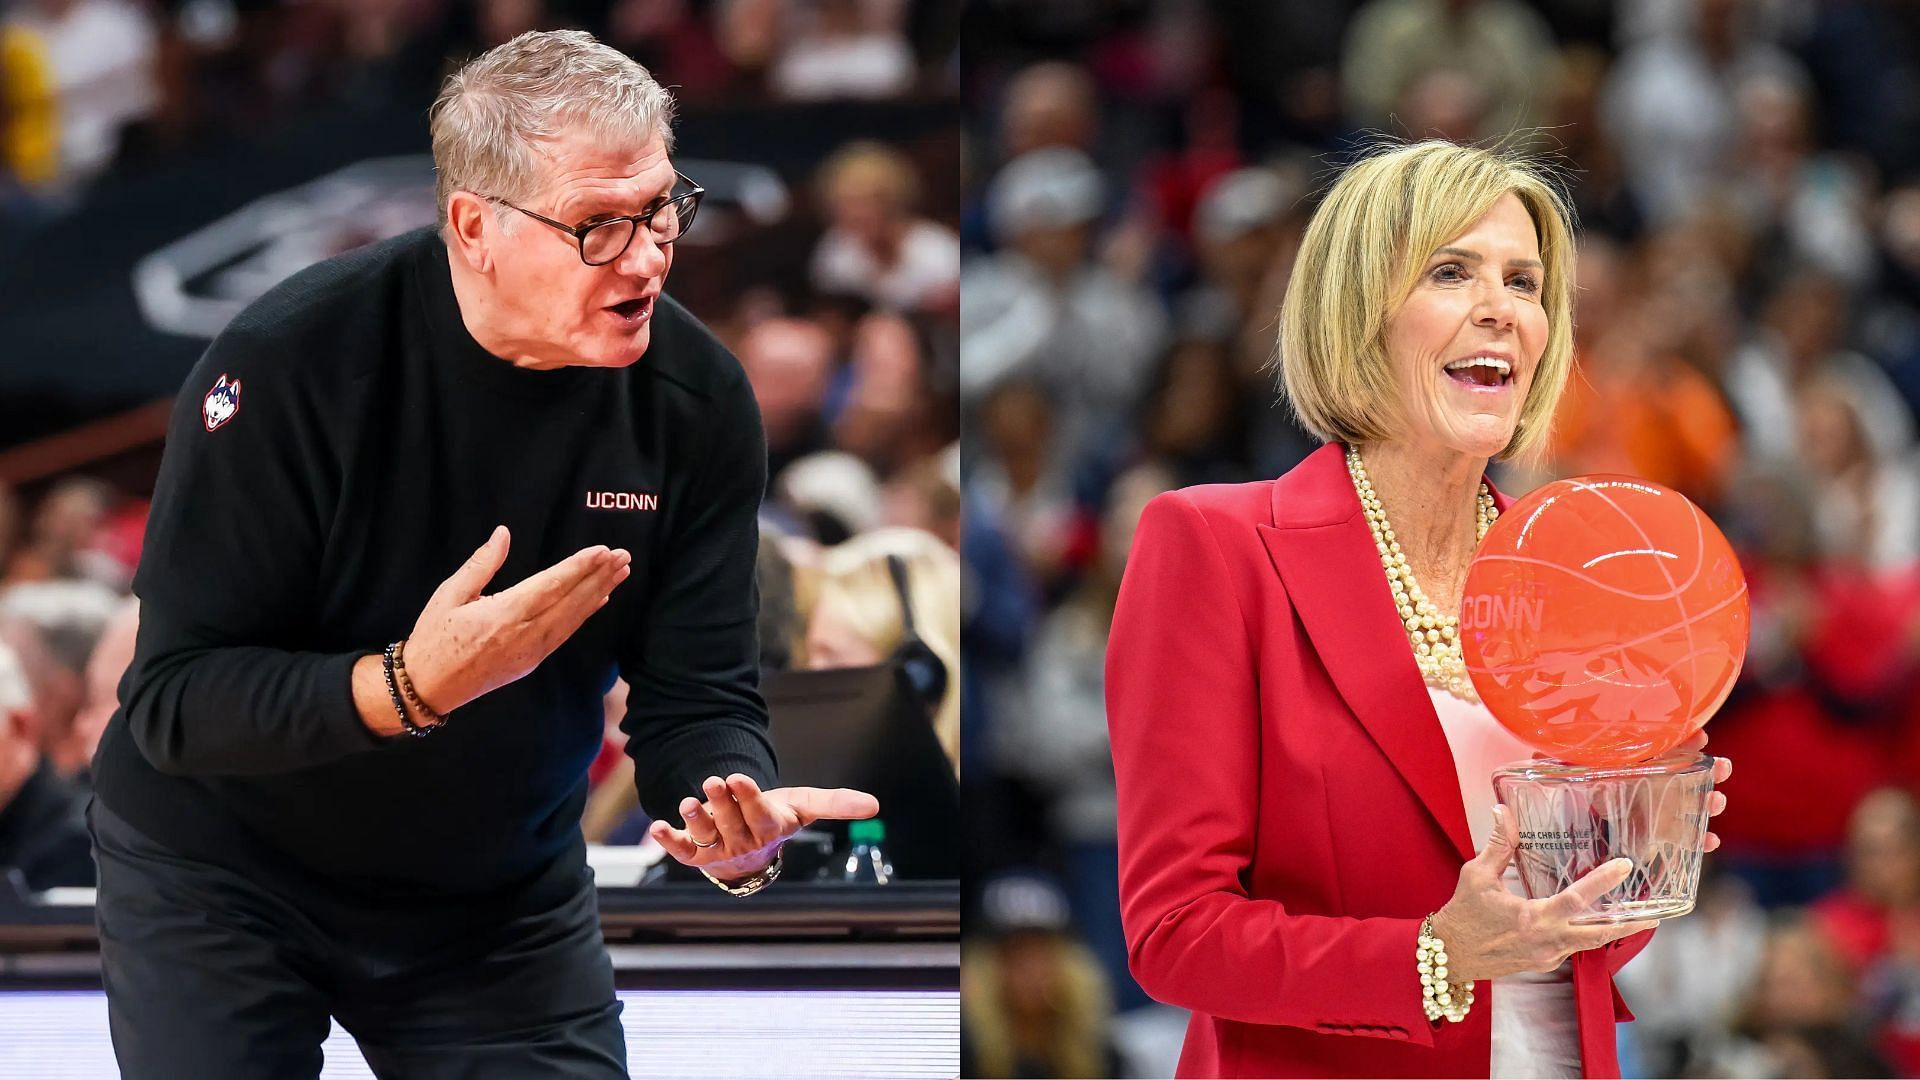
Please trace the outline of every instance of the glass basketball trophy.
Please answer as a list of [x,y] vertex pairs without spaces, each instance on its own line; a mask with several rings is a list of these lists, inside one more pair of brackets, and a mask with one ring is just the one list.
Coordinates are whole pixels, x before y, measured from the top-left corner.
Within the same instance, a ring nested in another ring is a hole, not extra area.
[[1680,494],[1650,482],[1625,476],[1586,476],[1548,483],[1514,503],[1489,530],[1468,572],[1459,624],[1464,660],[1480,698],[1500,724],[1548,757],[1503,766],[1492,777],[1524,888],[1533,899],[1550,897],[1611,858],[1629,858],[1633,873],[1575,922],[1601,924],[1672,917],[1692,911],[1697,893],[1712,784],[1710,756],[1674,749],[1698,731],[1728,697],[1745,655],[1750,629],[1745,577],[1727,541],[1706,515]]

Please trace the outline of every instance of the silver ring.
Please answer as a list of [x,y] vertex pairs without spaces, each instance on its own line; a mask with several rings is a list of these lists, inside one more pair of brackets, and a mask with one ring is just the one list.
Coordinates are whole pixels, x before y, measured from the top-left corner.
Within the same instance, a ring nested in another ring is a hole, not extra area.
[[699,848],[705,849],[714,847],[720,844],[719,838],[714,841],[703,843],[692,837],[690,833],[688,835],[689,841]]

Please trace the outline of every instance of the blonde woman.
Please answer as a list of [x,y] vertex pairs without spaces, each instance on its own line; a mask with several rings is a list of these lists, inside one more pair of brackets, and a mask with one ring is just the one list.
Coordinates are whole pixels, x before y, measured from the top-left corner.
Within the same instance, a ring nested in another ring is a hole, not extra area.
[[957,234],[915,213],[921,190],[912,161],[902,152],[878,142],[860,141],[847,144],[822,166],[817,184],[822,212],[829,225],[812,257],[810,272],[814,285],[825,292],[857,294],[879,308],[895,311],[949,311],[957,305],[961,250]]
[[1110,1031],[1114,1005],[1099,964],[1074,931],[1065,894],[1050,877],[1018,871],[998,876],[983,884],[977,913],[968,920],[969,935],[962,954],[962,1076],[983,1078],[1128,1076],[1115,1050]]
[[[1457,649],[1454,620],[1470,558],[1488,523],[1509,504],[1483,477],[1489,460],[1529,455],[1541,444],[1570,369],[1573,239],[1564,199],[1535,165],[1489,150],[1428,141],[1369,153],[1343,173],[1311,219],[1281,312],[1282,390],[1298,420],[1327,444],[1277,481],[1187,488],[1156,497],[1143,512],[1112,625],[1106,681],[1117,786],[1122,908],[1132,970],[1149,995],[1193,1011],[1179,1075],[1617,1076],[1614,1023],[1631,1018],[1610,978],[1644,943],[1652,924],[1573,926],[1568,919],[1625,877],[1611,862],[1548,900],[1519,896],[1488,780],[1495,765],[1531,756],[1476,701]],[[1416,945],[1443,942],[1449,971],[1423,985]]]
[[[815,596],[809,617],[806,645],[808,666],[816,668],[858,666],[885,662],[906,640],[906,607],[910,605],[914,633],[946,667],[945,691],[929,715],[941,746],[958,775],[959,697],[958,662],[960,631],[958,554],[931,534],[914,528],[888,527],[862,534],[821,553]],[[905,604],[887,561],[897,557],[904,566],[907,584]]]

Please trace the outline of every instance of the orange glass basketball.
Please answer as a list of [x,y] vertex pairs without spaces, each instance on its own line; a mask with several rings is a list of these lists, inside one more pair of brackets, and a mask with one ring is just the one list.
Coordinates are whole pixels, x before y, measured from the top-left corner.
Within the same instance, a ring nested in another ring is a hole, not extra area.
[[1728,542],[1707,516],[1682,495],[1654,483],[1627,476],[1585,476],[1547,483],[1513,504],[1491,527],[1468,572],[1459,624],[1465,662],[1479,696],[1502,724],[1533,747],[1573,764],[1607,766],[1643,761],[1669,751],[1699,729],[1727,698],[1746,654],[1750,625],[1746,580]]

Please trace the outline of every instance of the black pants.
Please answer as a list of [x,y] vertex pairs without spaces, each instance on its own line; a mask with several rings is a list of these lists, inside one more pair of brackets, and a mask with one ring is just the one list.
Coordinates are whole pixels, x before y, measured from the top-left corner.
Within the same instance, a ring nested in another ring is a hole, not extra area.
[[96,801],[89,811],[99,875],[97,914],[101,962],[116,1058],[128,1078],[296,1078],[317,1076],[331,1015],[356,1039],[368,1063],[381,1078],[625,1078],[625,1042],[589,873],[566,901],[530,915],[472,920],[472,912],[421,913],[417,932],[355,933],[355,923],[312,895],[295,900],[254,874],[179,856],[149,839]]

